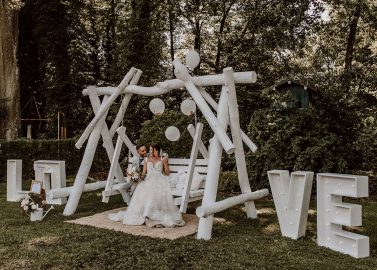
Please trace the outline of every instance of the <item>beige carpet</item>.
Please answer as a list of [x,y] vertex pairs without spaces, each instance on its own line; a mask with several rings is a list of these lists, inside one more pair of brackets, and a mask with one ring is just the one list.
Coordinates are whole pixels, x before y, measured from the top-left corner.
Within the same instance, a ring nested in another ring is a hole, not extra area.
[[129,234],[140,236],[147,236],[155,238],[164,238],[173,240],[182,237],[194,234],[197,232],[198,222],[198,218],[196,215],[188,214],[183,214],[183,218],[186,222],[185,226],[181,227],[173,228],[151,228],[144,225],[140,226],[133,226],[125,225],[120,222],[110,221],[107,214],[117,212],[121,210],[125,210],[127,208],[120,208],[104,212],[91,216],[80,218],[75,220],[65,221],[71,223],[90,226],[107,229],[123,232]]

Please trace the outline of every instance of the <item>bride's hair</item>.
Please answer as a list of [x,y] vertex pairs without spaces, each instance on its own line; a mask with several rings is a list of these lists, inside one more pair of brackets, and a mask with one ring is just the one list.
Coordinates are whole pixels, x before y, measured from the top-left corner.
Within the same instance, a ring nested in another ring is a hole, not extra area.
[[160,152],[161,148],[157,143],[153,143],[152,145],[151,143],[151,146],[153,150],[157,150],[160,156]]

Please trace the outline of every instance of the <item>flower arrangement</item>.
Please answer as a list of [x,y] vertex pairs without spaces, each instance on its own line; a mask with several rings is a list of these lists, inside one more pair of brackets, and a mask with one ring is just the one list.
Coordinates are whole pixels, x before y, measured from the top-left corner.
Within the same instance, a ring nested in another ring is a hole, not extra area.
[[136,167],[132,167],[131,170],[127,170],[127,177],[128,181],[131,181],[136,183],[140,181],[141,179],[141,175],[140,170]]
[[35,211],[39,208],[44,208],[47,204],[47,202],[41,198],[40,194],[30,193],[24,197],[21,201],[21,205],[20,205],[23,211],[28,215]]

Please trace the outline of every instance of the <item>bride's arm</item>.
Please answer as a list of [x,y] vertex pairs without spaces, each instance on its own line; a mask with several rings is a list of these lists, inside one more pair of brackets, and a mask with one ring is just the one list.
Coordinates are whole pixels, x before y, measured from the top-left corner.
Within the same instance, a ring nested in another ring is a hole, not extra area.
[[169,176],[170,174],[170,172],[168,162],[168,158],[164,158],[163,161],[163,167],[165,175]]

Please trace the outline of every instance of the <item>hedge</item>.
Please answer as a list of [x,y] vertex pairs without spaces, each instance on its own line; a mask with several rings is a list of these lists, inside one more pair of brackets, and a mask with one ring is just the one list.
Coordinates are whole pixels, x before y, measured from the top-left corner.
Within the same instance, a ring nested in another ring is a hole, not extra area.
[[[81,163],[85,148],[85,145],[80,149],[75,148],[76,139],[68,139],[66,140],[20,140],[7,142],[5,141],[0,141],[0,181],[6,181],[6,175],[7,159],[22,159],[22,165],[23,179],[30,179],[34,178],[33,162],[37,160],[64,160],[66,163],[66,175],[74,175],[76,174]],[[108,171],[110,164],[104,148],[98,145],[94,159],[91,172],[95,172]]]

